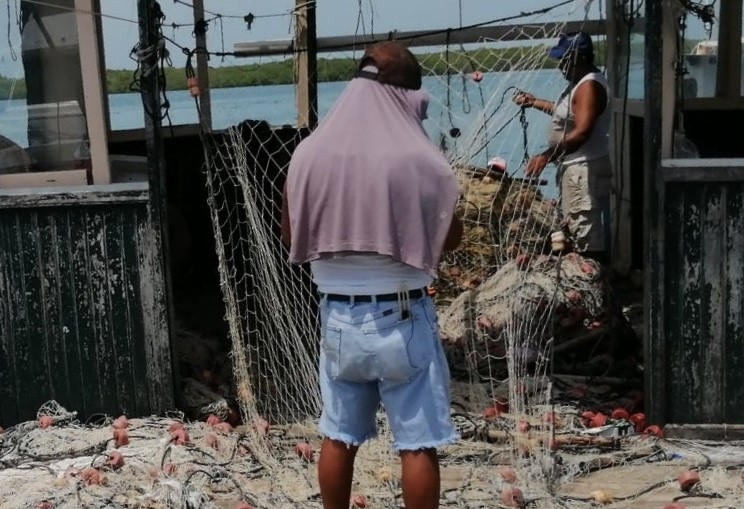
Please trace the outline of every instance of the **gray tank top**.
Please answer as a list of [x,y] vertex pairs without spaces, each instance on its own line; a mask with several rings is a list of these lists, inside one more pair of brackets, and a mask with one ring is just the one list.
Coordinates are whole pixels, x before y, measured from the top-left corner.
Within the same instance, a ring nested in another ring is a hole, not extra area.
[[565,134],[574,128],[574,116],[571,110],[571,99],[576,89],[585,82],[591,80],[597,81],[605,88],[607,95],[607,103],[604,110],[598,118],[589,140],[576,151],[565,156],[562,164],[567,165],[609,156],[609,132],[612,115],[610,94],[607,80],[602,72],[593,72],[586,75],[574,86],[568,85],[557,102],[554,111],[550,125],[549,140],[550,145],[553,146],[562,140]]

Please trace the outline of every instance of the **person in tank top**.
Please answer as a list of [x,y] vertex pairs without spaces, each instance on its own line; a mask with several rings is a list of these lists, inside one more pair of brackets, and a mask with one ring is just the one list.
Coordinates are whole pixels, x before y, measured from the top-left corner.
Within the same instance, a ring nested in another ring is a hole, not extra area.
[[557,176],[560,192],[560,209],[575,250],[602,263],[609,262],[610,245],[609,220],[612,169],[609,150],[609,133],[612,114],[609,88],[605,75],[595,66],[593,44],[590,36],[582,31],[561,36],[556,46],[550,50],[549,56],[559,61],[559,68],[568,82],[557,101],[543,100],[525,92],[519,92],[514,97],[514,102],[522,107],[536,109],[551,116],[547,149],[531,158],[526,165],[525,174],[529,177],[538,177],[548,164],[557,164]]

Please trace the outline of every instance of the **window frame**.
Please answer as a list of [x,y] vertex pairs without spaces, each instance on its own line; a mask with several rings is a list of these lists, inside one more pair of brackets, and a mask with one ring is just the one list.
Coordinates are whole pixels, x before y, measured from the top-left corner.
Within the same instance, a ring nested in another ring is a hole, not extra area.
[[99,9],[99,0],[75,0],[73,5],[78,39],[78,54],[80,58],[84,108],[88,133],[91,169],[90,174],[84,169],[14,173],[0,175],[0,188],[32,188],[58,186],[106,185],[111,183],[111,173],[108,150],[108,131],[105,127],[104,90],[101,55],[99,51],[100,20],[97,21]]

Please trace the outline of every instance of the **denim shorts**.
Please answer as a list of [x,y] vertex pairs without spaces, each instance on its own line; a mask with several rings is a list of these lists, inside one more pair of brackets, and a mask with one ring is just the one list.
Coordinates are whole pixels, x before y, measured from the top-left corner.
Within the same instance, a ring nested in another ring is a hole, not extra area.
[[395,452],[436,448],[456,442],[459,438],[451,420],[449,369],[439,337],[435,306],[429,296],[408,302],[408,313],[401,312],[401,305],[397,302],[350,303],[321,300],[320,310],[322,331],[319,371],[323,407],[318,429],[325,437],[355,446],[377,436],[377,413],[381,403],[387,415]]

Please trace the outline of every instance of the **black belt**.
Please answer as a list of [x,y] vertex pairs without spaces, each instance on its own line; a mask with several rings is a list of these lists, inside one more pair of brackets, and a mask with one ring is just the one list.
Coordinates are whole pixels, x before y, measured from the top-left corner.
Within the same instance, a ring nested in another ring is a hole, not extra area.
[[[388,293],[390,294],[368,295],[354,295],[354,296],[338,294],[321,294],[321,297],[327,299],[328,301],[345,302],[349,303],[354,302],[373,302],[373,300],[378,302],[395,301],[399,300],[400,297],[398,293]],[[410,300],[421,298],[427,294],[425,289],[417,289],[407,292],[407,295]]]

